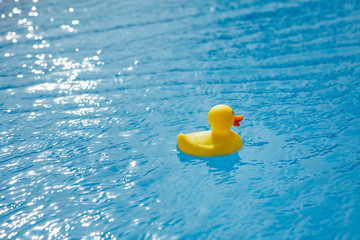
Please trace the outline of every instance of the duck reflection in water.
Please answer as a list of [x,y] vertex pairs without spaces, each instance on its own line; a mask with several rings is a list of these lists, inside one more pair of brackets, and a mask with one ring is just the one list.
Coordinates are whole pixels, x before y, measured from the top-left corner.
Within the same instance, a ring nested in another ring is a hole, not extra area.
[[216,180],[217,185],[225,182],[229,184],[237,182],[232,172],[239,168],[240,166],[248,164],[242,162],[238,152],[237,153],[230,155],[218,157],[197,157],[189,155],[179,152],[178,157],[181,162],[187,165],[196,165],[204,163],[209,167],[209,173],[213,173],[215,176],[219,176],[221,178]]

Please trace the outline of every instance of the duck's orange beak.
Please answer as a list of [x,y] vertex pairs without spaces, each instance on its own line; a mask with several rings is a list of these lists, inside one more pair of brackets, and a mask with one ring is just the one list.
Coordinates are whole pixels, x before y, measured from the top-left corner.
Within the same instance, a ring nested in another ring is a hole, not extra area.
[[234,125],[235,126],[240,126],[240,121],[244,120],[243,119],[243,116],[241,115],[237,115],[239,116],[235,116]]

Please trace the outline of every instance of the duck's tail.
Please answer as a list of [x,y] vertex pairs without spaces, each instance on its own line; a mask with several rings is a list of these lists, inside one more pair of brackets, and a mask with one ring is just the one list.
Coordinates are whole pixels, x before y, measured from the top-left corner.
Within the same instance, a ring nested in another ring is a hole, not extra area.
[[192,147],[192,146],[188,138],[190,137],[189,135],[185,135],[181,133],[180,133],[177,138],[177,145],[180,151],[184,152],[185,153],[189,154],[189,153],[188,149]]

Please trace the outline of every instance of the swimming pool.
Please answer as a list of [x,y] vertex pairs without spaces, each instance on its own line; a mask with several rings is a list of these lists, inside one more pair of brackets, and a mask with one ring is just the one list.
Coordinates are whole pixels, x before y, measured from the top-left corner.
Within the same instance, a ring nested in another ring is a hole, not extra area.
[[[103,239],[360,239],[360,111],[360,6],[358,1],[218,1],[114,1],[89,1],[1,0],[0,5],[0,112],[0,238]],[[176,135],[209,129],[206,112],[218,103],[227,104],[244,117],[241,127],[235,129],[244,140],[244,148],[237,154],[215,158],[198,158],[185,155],[176,150]]]

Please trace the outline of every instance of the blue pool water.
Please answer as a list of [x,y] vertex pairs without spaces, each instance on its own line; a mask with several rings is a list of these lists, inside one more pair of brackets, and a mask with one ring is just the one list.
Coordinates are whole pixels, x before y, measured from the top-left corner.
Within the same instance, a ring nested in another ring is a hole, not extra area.
[[[356,0],[340,1],[317,1],[307,0],[285,1],[187,1],[153,0],[139,1],[98,0],[60,1],[38,0],[0,0],[0,239],[304,239],[360,239],[360,2]],[[207,111],[218,103],[227,104],[244,117],[241,127],[232,129],[240,134],[245,146],[238,154],[215,158],[195,158],[180,153],[176,146],[176,134],[208,130]]]

